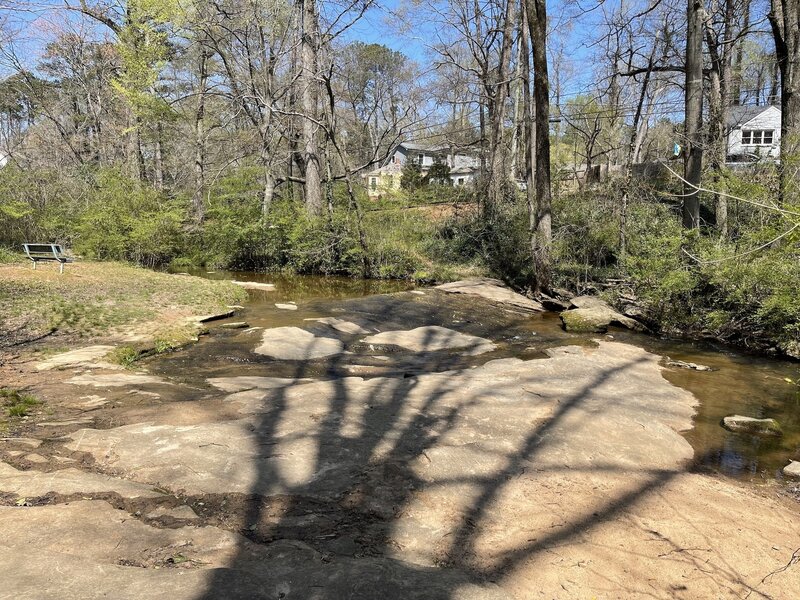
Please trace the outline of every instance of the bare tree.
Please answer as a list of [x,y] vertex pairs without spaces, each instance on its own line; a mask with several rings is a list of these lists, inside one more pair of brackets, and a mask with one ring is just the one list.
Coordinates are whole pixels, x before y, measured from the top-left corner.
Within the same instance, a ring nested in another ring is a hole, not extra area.
[[551,274],[550,254],[552,239],[550,149],[549,114],[549,85],[547,55],[547,17],[545,0],[523,0],[532,47],[534,77],[533,84],[533,93],[535,117],[535,133],[530,138],[534,144],[531,154],[535,159],[535,173],[534,178],[535,200],[531,208],[533,212],[530,235],[534,278],[533,287],[536,294],[550,290]]
[[699,187],[701,183],[703,149],[702,128],[703,106],[703,58],[702,54],[703,28],[705,13],[700,0],[688,0],[687,11],[687,23],[685,85],[684,137],[685,141],[684,156],[684,177],[685,181],[683,204],[683,225],[687,228],[698,228],[700,223],[699,206]]

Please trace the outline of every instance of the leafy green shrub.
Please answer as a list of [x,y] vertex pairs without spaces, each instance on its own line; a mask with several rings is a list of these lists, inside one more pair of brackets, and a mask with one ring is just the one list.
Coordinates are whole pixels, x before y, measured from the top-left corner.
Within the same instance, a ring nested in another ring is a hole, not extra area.
[[31,395],[23,393],[18,390],[3,387],[0,391],[0,396],[6,409],[8,416],[15,417],[22,417],[26,416],[32,407],[40,403],[38,399]]

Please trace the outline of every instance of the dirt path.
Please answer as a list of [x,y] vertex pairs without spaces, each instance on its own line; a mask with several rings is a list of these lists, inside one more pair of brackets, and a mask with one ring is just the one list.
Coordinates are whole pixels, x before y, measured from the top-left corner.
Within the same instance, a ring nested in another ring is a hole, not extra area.
[[[48,412],[30,419],[0,443],[0,570],[4,575],[0,598],[340,599],[719,598],[794,598],[800,586],[800,516],[798,505],[762,489],[686,472],[693,450],[678,432],[690,427],[696,399],[663,379],[660,358],[630,345],[601,340],[596,347],[564,346],[539,359],[496,358],[489,346],[504,342],[498,328],[448,322],[442,317],[466,306],[443,292],[427,291],[427,302],[436,307],[415,323],[399,314],[399,304],[420,298],[407,293],[365,300],[371,312],[336,313],[334,318],[293,331],[240,333],[255,362],[235,375],[198,378],[167,377],[158,369],[139,372],[112,368],[89,349],[78,363],[62,356],[57,367],[42,371],[34,362],[9,364],[1,376],[11,384],[24,380],[35,388]],[[377,377],[344,376],[360,364],[383,369]],[[472,297],[475,309],[499,313],[503,307]],[[363,332],[387,334],[367,344]]]

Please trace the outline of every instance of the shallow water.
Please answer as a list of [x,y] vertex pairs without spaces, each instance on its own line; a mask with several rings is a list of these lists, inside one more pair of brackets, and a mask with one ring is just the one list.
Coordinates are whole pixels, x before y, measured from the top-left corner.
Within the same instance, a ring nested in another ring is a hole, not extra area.
[[[410,293],[413,287],[409,282],[365,280],[330,277],[282,276],[240,272],[193,272],[203,277],[268,282],[276,285],[275,292],[249,290],[250,300],[243,311],[231,320],[246,320],[251,327],[299,326],[325,335],[325,328],[308,319],[332,316],[352,319],[367,326],[380,324],[381,329],[409,329],[422,325],[436,324],[492,339],[499,347],[490,353],[468,358],[456,352],[416,357],[411,354],[392,354],[385,349],[366,347],[354,336],[346,343],[350,352],[336,360],[303,367],[303,376],[409,376],[419,373],[473,366],[500,357],[543,358],[545,348],[570,344],[588,345],[600,336],[565,333],[556,314],[531,315],[497,307],[490,309],[468,297],[449,294],[446,306],[437,301],[439,292]],[[710,366],[712,373],[669,367],[663,373],[670,382],[691,392],[699,400],[693,428],[683,434],[702,459],[695,467],[750,481],[781,479],[781,470],[791,459],[800,460],[800,389],[785,379],[800,379],[799,363],[744,354],[729,348],[707,343],[662,339],[618,329],[610,331],[608,337],[638,346],[665,357]],[[212,326],[212,335],[201,338],[201,342],[177,354],[151,361],[153,371],[195,383],[205,378],[240,375],[298,376],[297,365],[257,355],[251,352],[260,340],[260,330],[223,330]],[[767,439],[727,431],[719,425],[723,417],[733,414],[778,419],[784,431],[783,438]],[[278,309],[275,303],[296,303],[297,310]],[[392,300],[373,296],[407,291]]]

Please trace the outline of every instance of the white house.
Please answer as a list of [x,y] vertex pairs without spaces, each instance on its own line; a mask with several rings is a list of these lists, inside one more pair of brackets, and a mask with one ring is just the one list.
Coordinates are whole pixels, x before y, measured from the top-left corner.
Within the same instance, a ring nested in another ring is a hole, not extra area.
[[437,145],[428,146],[411,142],[404,142],[397,145],[382,166],[364,175],[369,197],[378,197],[384,193],[400,189],[400,180],[404,166],[410,161],[419,165],[421,174],[425,176],[434,164],[446,164],[450,169],[450,178],[451,184],[457,186],[466,185],[474,181],[479,170],[479,157],[460,151],[455,146]]
[[728,124],[727,162],[751,162],[759,160],[775,160],[780,156],[781,110],[775,106],[733,106],[729,109]]

